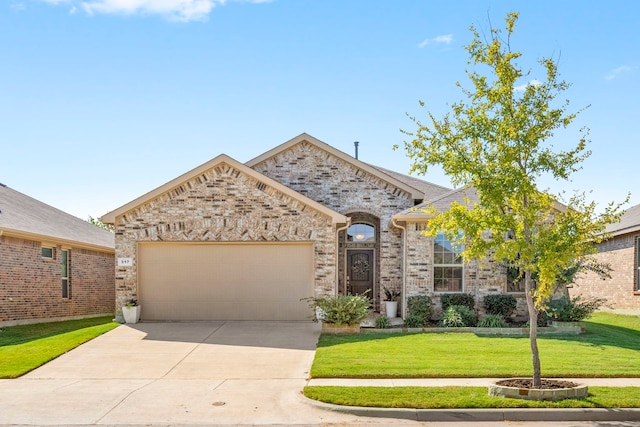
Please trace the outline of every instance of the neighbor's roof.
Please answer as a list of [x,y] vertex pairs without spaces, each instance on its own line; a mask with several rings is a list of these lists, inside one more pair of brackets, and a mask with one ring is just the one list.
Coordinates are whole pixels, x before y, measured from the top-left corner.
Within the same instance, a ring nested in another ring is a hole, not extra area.
[[334,224],[347,223],[347,217],[307,197],[260,173],[226,155],[222,154],[213,159],[187,172],[159,187],[108,213],[101,217],[101,221],[112,225],[117,217],[124,214],[182,185],[186,182],[222,164],[228,165],[246,175],[248,175],[261,182],[317,211],[331,218]]
[[463,205],[468,201],[470,206],[480,201],[479,200],[476,190],[469,186],[453,190],[426,201],[412,208],[407,209],[393,216],[396,221],[423,221],[432,217],[425,210],[435,206],[436,211],[441,212],[448,210],[453,202]]
[[607,233],[612,233],[614,236],[634,232],[640,231],[640,204],[629,208],[625,211],[621,217],[619,222],[612,224],[608,225],[606,229]]
[[86,221],[64,212],[1,184],[0,185],[0,233],[35,240],[103,250],[114,251],[114,234],[104,230]]
[[421,190],[409,184],[405,181],[397,179],[396,177],[385,172],[376,167],[372,166],[353,157],[329,145],[306,133],[303,133],[245,163],[248,167],[253,167],[262,162],[275,156],[280,153],[285,151],[291,147],[303,142],[311,144],[322,150],[331,154],[356,167],[408,193],[415,199],[424,199],[424,194]]

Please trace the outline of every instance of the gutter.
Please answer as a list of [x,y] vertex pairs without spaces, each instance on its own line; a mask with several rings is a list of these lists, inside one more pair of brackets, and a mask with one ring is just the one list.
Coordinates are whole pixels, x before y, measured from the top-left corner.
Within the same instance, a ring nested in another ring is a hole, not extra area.
[[392,218],[392,225],[397,228],[402,230],[402,296],[401,300],[402,304],[402,310],[401,314],[403,319],[406,317],[407,309],[406,282],[406,262],[407,264],[406,255],[406,246],[407,234],[406,227],[400,225],[396,222],[396,218]]
[[335,249],[335,282],[334,295],[338,295],[339,277],[339,233],[347,229],[351,224],[351,218],[346,216],[346,222],[344,226],[336,228]]

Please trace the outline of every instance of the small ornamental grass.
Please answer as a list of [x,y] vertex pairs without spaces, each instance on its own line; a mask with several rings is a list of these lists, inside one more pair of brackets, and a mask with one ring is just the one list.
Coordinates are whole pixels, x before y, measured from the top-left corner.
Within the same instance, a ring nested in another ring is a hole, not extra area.
[[322,295],[318,297],[308,298],[304,299],[314,311],[316,315],[315,320],[320,320],[325,323],[351,325],[355,325],[359,323],[368,315],[370,308],[370,301],[366,296],[360,295],[346,295],[340,294],[338,295]]
[[478,322],[477,326],[483,328],[506,328],[508,325],[504,318],[501,314],[487,314]]

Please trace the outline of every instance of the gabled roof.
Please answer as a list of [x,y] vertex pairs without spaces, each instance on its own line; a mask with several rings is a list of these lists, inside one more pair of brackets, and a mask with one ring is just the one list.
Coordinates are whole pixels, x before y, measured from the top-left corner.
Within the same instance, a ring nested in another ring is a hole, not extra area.
[[425,221],[432,216],[423,210],[435,207],[436,211],[441,212],[448,210],[453,202],[465,204],[467,199],[471,205],[479,201],[476,190],[472,187],[461,187],[463,188],[453,190],[426,201],[412,208],[407,209],[397,214],[393,215],[393,219],[397,221]]
[[0,184],[0,233],[18,237],[51,243],[64,244],[110,252],[114,252],[114,234],[104,230],[90,223],[37,200],[8,187]]
[[424,193],[419,189],[402,181],[391,175],[379,169],[357,159],[307,134],[303,133],[294,138],[276,147],[245,163],[248,167],[252,167],[300,143],[305,142],[313,145],[322,150],[327,152],[360,169],[410,194],[413,199],[421,200],[424,199]]
[[118,216],[122,215],[164,194],[169,192],[188,181],[221,164],[226,164],[238,170],[242,173],[248,175],[261,182],[327,216],[331,218],[334,224],[341,224],[347,222],[347,218],[343,215],[330,209],[323,205],[246,166],[226,155],[222,154],[213,159],[187,172],[159,187],[108,213],[101,217],[101,221],[108,224],[113,224]]
[[640,205],[636,205],[631,207],[624,211],[618,223],[611,224],[607,226],[606,231],[614,236],[634,232],[640,231]]
[[429,182],[416,177],[397,172],[375,165],[370,165],[373,167],[388,175],[389,175],[421,191],[424,195],[423,199],[426,200],[432,199],[452,191],[452,189]]

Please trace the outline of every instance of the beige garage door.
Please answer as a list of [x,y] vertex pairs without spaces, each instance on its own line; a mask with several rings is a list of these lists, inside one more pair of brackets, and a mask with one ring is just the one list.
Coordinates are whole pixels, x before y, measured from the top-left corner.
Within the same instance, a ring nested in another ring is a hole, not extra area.
[[313,295],[313,247],[311,243],[297,244],[283,243],[140,243],[138,253],[139,294],[143,320],[309,320],[310,312],[307,303],[299,300]]

